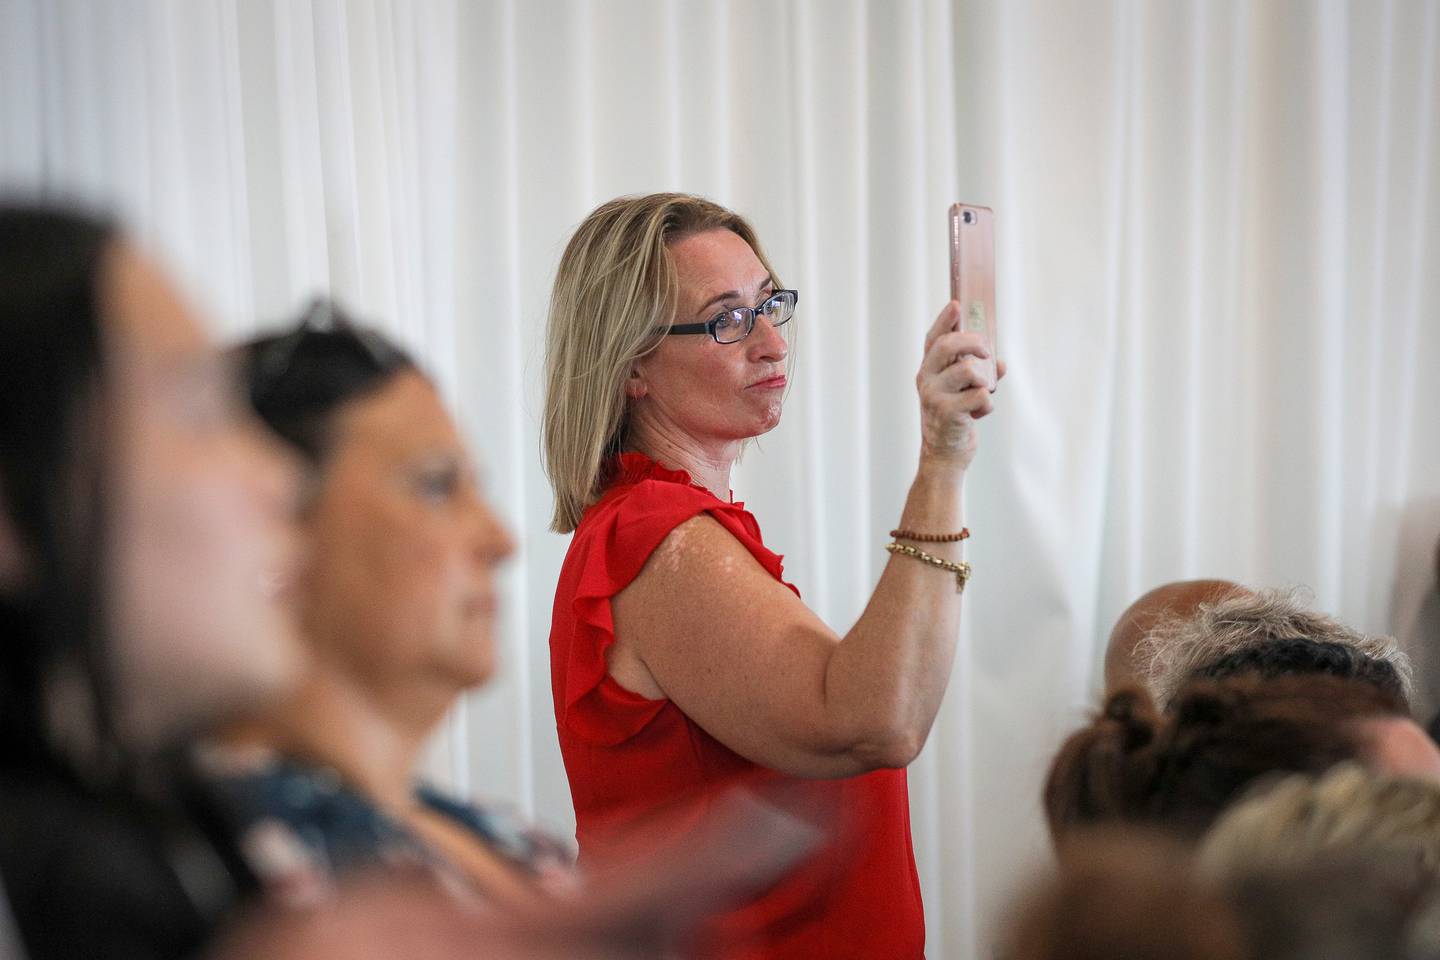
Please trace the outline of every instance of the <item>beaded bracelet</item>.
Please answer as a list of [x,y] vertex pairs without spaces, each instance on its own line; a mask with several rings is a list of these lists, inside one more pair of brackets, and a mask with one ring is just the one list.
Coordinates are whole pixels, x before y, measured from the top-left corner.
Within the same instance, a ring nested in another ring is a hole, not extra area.
[[971,536],[968,527],[961,529],[958,533],[944,534],[931,534],[921,533],[902,528],[892,530],[889,535],[895,539],[904,539],[924,543],[951,543],[966,540]]
[[892,554],[902,554],[927,564],[950,572],[955,575],[957,593],[963,593],[971,573],[971,565],[967,562],[954,562],[926,553],[908,545],[893,542],[886,545],[885,549]]

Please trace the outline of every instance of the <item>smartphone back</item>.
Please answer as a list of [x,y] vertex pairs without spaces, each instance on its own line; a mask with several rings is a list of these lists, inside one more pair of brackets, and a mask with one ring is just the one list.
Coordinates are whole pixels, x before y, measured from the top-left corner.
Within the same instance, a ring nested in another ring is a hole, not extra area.
[[983,206],[955,203],[949,210],[950,288],[951,299],[959,302],[961,311],[961,330],[984,335],[991,352],[990,366],[993,377],[997,344],[997,331],[995,307],[995,272],[992,209]]

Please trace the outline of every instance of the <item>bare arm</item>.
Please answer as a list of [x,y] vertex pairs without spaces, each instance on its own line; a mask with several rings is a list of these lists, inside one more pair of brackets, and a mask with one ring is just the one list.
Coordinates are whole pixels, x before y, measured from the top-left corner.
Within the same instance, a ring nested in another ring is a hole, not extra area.
[[[639,576],[612,601],[617,641],[610,651],[610,672],[621,685],[645,696],[671,699],[713,737],[759,764],[797,776],[838,777],[910,763],[924,743],[948,682],[958,631],[960,600],[952,574],[904,556],[892,556],[861,618],[842,639],[833,632],[789,590],[774,580],[716,520],[701,515],[676,528],[653,554]],[[975,445],[973,421],[991,410],[991,387],[981,359],[987,354],[976,336],[954,332],[959,313],[952,303],[936,319],[917,381],[921,399],[924,447],[899,525],[913,530],[950,532],[961,528],[961,488]],[[927,552],[958,560],[959,544],[926,545]]]

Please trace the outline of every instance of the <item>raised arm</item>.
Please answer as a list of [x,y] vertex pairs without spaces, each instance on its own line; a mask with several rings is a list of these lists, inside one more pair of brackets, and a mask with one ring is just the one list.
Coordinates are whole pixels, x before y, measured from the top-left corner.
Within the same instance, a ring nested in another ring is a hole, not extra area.
[[[839,777],[908,764],[923,746],[946,689],[958,633],[960,599],[954,574],[906,556],[892,556],[862,616],[847,634],[838,637],[788,589],[774,580],[718,522],[702,514],[675,529],[650,558],[640,575],[612,601],[617,641],[610,651],[610,671],[621,685],[646,697],[670,699],[715,738],[756,763],[799,777]],[[990,412],[993,386],[984,361],[989,356],[978,336],[956,332],[959,308],[952,302],[941,312],[929,334],[917,382],[923,419],[921,460],[898,525],[917,532],[953,532],[962,528],[961,490],[976,444],[973,421]],[[925,552],[958,561],[960,544],[924,544]]]

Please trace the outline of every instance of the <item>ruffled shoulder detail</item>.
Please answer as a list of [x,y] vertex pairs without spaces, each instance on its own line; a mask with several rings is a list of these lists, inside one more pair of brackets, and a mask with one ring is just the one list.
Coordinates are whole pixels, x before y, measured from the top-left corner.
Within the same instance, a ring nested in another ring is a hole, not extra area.
[[574,622],[569,636],[551,636],[560,722],[572,732],[595,744],[618,745],[643,729],[670,702],[650,700],[623,688],[609,676],[605,653],[615,640],[610,600],[637,577],[650,556],[675,527],[702,513],[708,513],[740,541],[768,573],[783,584],[783,558],[764,546],[758,525],[742,504],[723,501],[692,481],[686,472],[666,469],[641,454],[622,454],[617,465],[615,482],[581,519],[565,561],[556,613],[565,601],[565,587],[574,584],[568,610]]

